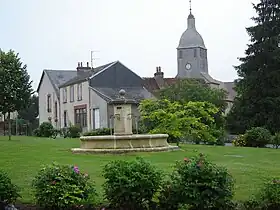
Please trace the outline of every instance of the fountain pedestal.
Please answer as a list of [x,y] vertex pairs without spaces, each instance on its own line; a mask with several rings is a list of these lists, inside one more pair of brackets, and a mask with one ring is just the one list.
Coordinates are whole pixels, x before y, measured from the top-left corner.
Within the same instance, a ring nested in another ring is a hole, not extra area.
[[100,136],[83,136],[79,138],[81,143],[80,148],[73,148],[72,151],[74,153],[114,153],[137,152],[162,151],[175,150],[180,149],[176,146],[172,146],[167,143],[168,134],[141,134],[133,135],[132,130],[132,104],[136,104],[136,100],[127,99],[124,97],[125,93],[124,89],[119,91],[120,97],[117,99],[112,101],[114,108],[114,135]]

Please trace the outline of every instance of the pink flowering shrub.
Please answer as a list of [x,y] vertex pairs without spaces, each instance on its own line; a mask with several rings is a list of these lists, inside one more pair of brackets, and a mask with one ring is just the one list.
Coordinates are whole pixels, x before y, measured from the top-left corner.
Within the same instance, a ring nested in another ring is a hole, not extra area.
[[50,210],[55,209],[55,210],[72,208],[72,207],[83,204],[91,199],[93,199],[96,194],[94,184],[90,180],[88,174],[82,173],[77,166],[65,165],[60,165],[55,163],[51,165],[48,165],[41,169],[33,181],[32,185],[33,185],[35,197],[37,204],[46,209]]
[[220,167],[210,162],[201,154],[192,158],[184,158],[183,160],[176,163],[175,169],[159,194],[159,205],[160,209],[169,210],[167,209],[174,210],[179,209],[184,207],[191,210],[198,209],[202,210],[205,209],[230,209],[234,207],[231,201],[233,196],[233,180],[231,176],[224,167]]

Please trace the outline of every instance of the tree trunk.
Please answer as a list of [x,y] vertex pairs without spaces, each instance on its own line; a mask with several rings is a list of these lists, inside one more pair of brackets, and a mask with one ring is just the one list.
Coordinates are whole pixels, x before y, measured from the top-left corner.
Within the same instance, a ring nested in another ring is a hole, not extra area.
[[3,113],[4,119],[4,136],[6,136],[6,115],[5,117],[6,113]]
[[8,130],[9,140],[11,140],[11,123],[10,116],[10,112],[8,112]]

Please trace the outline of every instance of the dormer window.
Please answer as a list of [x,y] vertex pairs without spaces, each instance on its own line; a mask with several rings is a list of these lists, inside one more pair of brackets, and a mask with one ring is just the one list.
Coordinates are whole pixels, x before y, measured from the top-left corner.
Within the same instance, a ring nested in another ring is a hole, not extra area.
[[82,84],[83,83],[77,85],[77,100],[80,101],[82,100]]
[[49,93],[47,96],[47,111],[48,113],[52,112],[51,107],[51,96]]
[[64,88],[63,89],[63,103],[67,103],[67,87],[66,87]]

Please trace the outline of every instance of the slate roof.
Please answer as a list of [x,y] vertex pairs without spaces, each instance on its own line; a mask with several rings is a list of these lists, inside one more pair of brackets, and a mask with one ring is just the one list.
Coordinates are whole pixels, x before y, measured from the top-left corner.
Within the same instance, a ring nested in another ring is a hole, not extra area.
[[37,89],[37,93],[38,92],[41,85],[42,80],[44,75],[46,74],[50,80],[50,81],[54,88],[57,94],[57,97],[59,97],[59,86],[75,77],[77,75],[77,71],[75,70],[43,70],[43,73]]
[[93,69],[89,71],[77,71],[77,73],[75,77],[65,82],[58,87],[62,88],[60,87],[65,87],[71,85],[81,82],[85,81],[90,77],[100,72],[108,67],[114,63],[116,62],[112,62],[107,64],[106,64]]
[[115,100],[119,98],[119,92],[122,88],[123,89],[126,91],[125,98],[130,99],[136,100],[136,102],[139,102],[144,99],[151,95],[151,94],[148,90],[143,87],[125,87],[115,88],[93,87],[92,89],[101,97],[108,102]]

